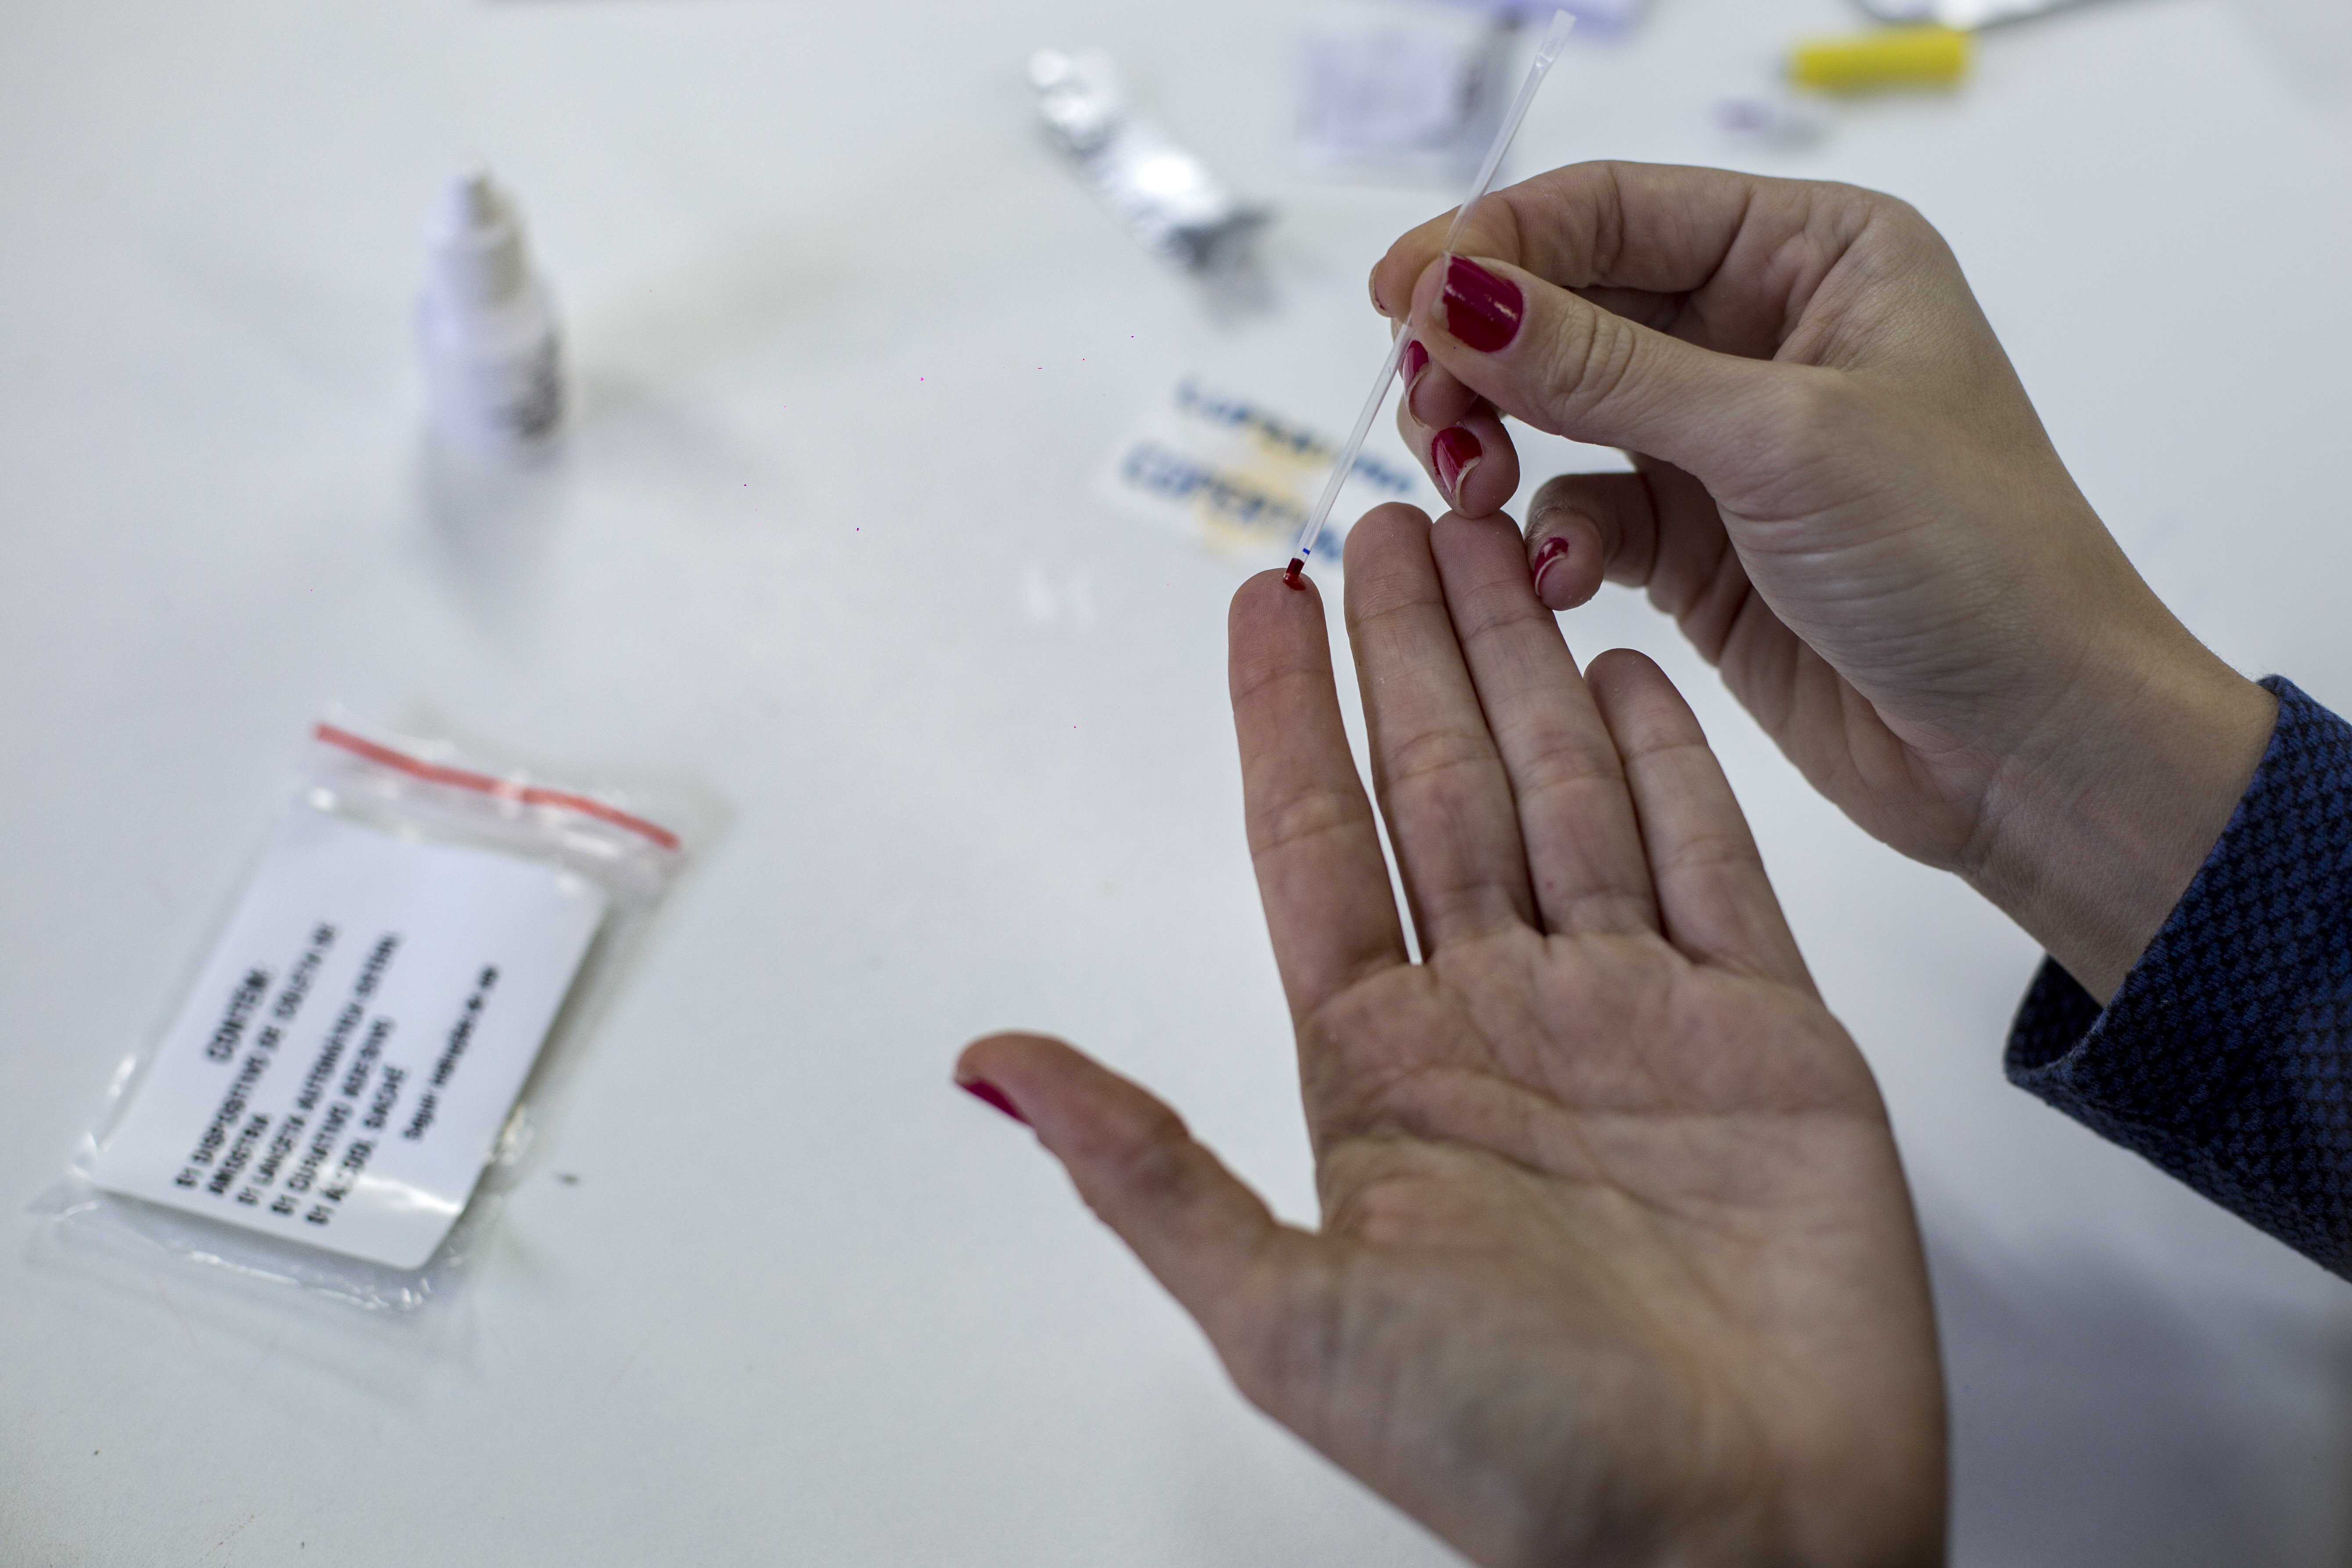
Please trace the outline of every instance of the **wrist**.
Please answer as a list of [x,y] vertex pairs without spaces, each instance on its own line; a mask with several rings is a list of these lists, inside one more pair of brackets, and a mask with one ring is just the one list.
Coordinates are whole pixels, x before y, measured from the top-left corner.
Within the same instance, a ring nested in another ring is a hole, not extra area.
[[2277,700],[2203,647],[2150,596],[2137,625],[2088,640],[2044,722],[2005,757],[1985,795],[1974,851],[1960,869],[1966,879],[2025,929],[2104,1006],[2165,922],[2222,832],[2259,764],[2275,722]]

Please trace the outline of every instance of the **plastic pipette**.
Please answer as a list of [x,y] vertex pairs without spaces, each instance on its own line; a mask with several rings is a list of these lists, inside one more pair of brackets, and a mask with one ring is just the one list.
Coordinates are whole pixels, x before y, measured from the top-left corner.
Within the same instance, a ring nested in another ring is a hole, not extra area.
[[[1295,539],[1285,580],[1295,587],[1339,492],[1351,471],[1412,334],[1402,330],[1396,335],[1339,458],[1318,500]],[[1487,192],[1537,91],[1561,50],[1576,19],[1565,11],[1557,11],[1545,32],[1527,78],[1500,125],[1472,185],[1446,234],[1442,250],[1449,255],[1479,202]]]

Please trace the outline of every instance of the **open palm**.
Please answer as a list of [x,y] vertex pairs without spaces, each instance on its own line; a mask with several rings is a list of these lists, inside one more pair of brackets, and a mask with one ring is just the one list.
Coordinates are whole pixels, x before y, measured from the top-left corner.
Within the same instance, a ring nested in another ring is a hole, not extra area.
[[1507,519],[1428,521],[1394,506],[1361,522],[1348,544],[1349,611],[1380,795],[1423,956],[1411,962],[1375,826],[1343,731],[1319,605],[1265,574],[1234,599],[1232,681],[1255,860],[1297,1033],[1323,1215],[1314,1233],[1282,1226],[1156,1099],[1053,1039],[1000,1035],[968,1048],[958,1075],[1030,1121],[1093,1206],[1193,1315],[1251,1400],[1475,1560],[1485,1563],[1933,1563],[1942,1552],[1943,1406],[1923,1264],[1897,1159],[1868,1068],[1813,990],[1725,779],[1681,698],[1646,659],[1612,653],[1582,676],[1529,584],[1519,538]]

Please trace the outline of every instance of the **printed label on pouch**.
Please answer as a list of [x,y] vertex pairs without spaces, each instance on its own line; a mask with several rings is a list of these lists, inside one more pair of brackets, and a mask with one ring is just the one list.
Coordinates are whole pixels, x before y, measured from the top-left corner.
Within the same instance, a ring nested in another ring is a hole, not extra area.
[[[1305,521],[1339,455],[1339,442],[1255,401],[1188,378],[1178,385],[1167,407],[1150,416],[1116,448],[1096,480],[1097,492],[1133,514],[1156,522],[1222,555],[1265,557],[1286,549]],[[1443,502],[1391,432],[1380,440],[1383,450],[1360,453],[1316,549],[1318,554],[1336,558],[1339,539],[1359,514],[1381,501],[1405,500],[1443,510]]]
[[606,910],[601,889],[561,868],[490,849],[411,838],[306,808],[285,822],[191,994],[98,1157],[92,1177],[100,1188],[404,1269],[423,1266],[461,1212]]

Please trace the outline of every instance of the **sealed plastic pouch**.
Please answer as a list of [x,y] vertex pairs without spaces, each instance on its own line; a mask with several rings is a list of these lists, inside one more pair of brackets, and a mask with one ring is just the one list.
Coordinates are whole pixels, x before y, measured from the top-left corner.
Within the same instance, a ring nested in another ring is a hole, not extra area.
[[78,1144],[68,1179],[40,1202],[59,1225],[138,1238],[186,1258],[308,1287],[374,1309],[420,1306],[478,1245],[528,1138],[532,1089],[674,876],[683,854],[677,836],[607,792],[576,792],[467,765],[452,746],[372,735],[341,718],[317,725],[299,787],[166,1028],[116,1071],[100,1122]]

